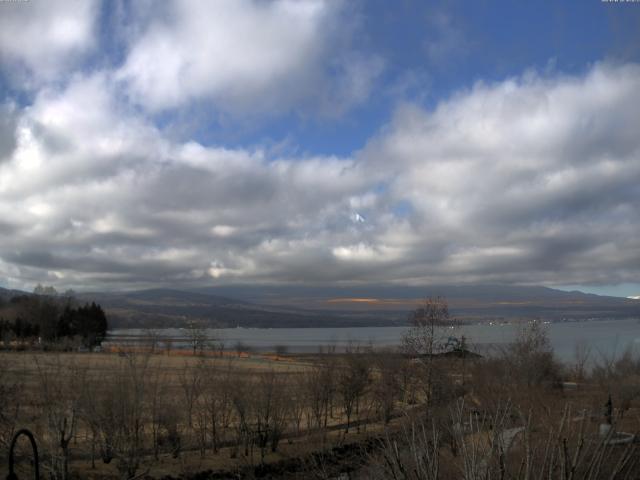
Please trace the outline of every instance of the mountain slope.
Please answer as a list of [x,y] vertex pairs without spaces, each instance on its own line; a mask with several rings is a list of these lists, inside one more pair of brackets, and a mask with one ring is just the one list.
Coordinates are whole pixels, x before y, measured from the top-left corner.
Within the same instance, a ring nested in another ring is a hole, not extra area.
[[330,288],[233,286],[201,289],[187,291],[166,289],[159,289],[130,292],[84,294],[83,298],[95,300],[105,307],[113,325],[117,327],[160,326],[183,326],[190,321],[198,321],[213,327],[297,327],[387,325],[406,324],[407,315],[424,297],[441,296],[447,299],[452,315],[467,321],[503,320],[540,318],[556,321],[568,319],[640,317],[640,302],[624,298],[601,296],[579,292],[567,292],[544,287],[530,287],[489,285],[475,286],[399,287],[391,286]]
[[10,289],[7,289],[0,287],[0,299],[4,300],[8,300],[13,297],[21,295],[28,295],[29,293],[23,291]]
[[83,299],[97,301],[105,308],[113,328],[138,327],[182,327],[193,321],[212,327],[319,327],[323,326],[330,327],[397,324],[398,320],[390,319],[388,315],[382,315],[378,312],[325,312],[278,305],[259,305],[222,296],[190,291],[163,289],[118,293],[94,293],[81,295]]

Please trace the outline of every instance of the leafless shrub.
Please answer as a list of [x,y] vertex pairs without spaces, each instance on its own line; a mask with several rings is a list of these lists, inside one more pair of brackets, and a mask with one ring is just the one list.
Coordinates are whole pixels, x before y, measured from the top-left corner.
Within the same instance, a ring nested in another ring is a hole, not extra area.
[[300,435],[302,432],[303,423],[305,412],[309,412],[309,403],[308,390],[306,387],[306,374],[304,373],[289,374],[289,380],[285,387],[287,391],[286,397],[288,400],[288,409],[290,418],[293,423],[296,435]]
[[141,464],[143,453],[145,427],[147,420],[145,405],[148,393],[149,356],[144,355],[126,354],[120,361],[110,378],[107,392],[109,399],[106,410],[112,417],[111,426],[105,425],[104,430],[111,443],[106,445],[113,453],[118,462],[118,469],[123,479],[128,479],[135,476]]
[[319,429],[326,428],[330,414],[330,410],[335,387],[334,369],[327,363],[318,363],[307,372],[305,385],[308,403],[309,403],[308,420],[307,424]]
[[149,372],[148,381],[149,394],[146,399],[146,406],[151,434],[151,440],[153,449],[154,459],[158,460],[159,456],[163,422],[162,423],[164,412],[171,407],[167,403],[166,396],[163,391],[167,383],[167,379],[160,362],[155,369]]
[[82,385],[87,371],[72,363],[64,364],[60,356],[55,355],[50,362],[46,362],[35,355],[34,362],[37,368],[39,391],[45,429],[43,438],[45,446],[44,465],[52,478],[66,480],[69,476],[70,443],[76,431],[80,410]]
[[574,349],[574,357],[573,361],[569,366],[570,373],[574,380],[580,382],[585,380],[587,373],[587,367],[589,360],[591,357],[591,348],[587,342],[582,340],[576,342]]
[[372,388],[372,393],[376,411],[382,418],[386,425],[392,418],[397,401],[401,399],[402,387],[402,373],[404,360],[396,355],[387,355],[374,355],[374,364],[375,373]]
[[280,375],[272,371],[260,375],[255,387],[254,404],[252,410],[252,417],[250,427],[257,444],[260,449],[261,457],[261,462],[264,462],[265,454],[268,446],[273,453],[276,451],[284,430],[286,423],[286,410],[287,404],[285,400],[286,391],[284,387],[284,381]]
[[179,374],[179,382],[182,394],[182,400],[181,404],[184,409],[186,426],[191,431],[193,428],[194,410],[197,405],[198,400],[202,393],[204,378],[204,363],[200,361],[194,365],[185,362]]
[[170,453],[174,459],[180,456],[183,446],[183,435],[180,420],[180,415],[165,397],[162,402],[166,402],[163,407],[159,412],[158,417],[158,445]]
[[434,428],[428,429],[423,425],[412,425],[409,430],[404,432],[404,442],[401,444],[387,436],[383,448],[382,453],[384,478],[426,480],[436,480],[440,478],[440,458],[439,454],[440,446],[439,432]]
[[211,446],[214,453],[218,452],[219,444],[226,438],[226,434],[230,426],[232,414],[232,394],[234,370],[230,362],[228,362],[225,369],[220,373],[212,371],[208,374],[204,393],[209,419],[211,431]]
[[360,411],[360,406],[362,398],[371,381],[371,375],[370,364],[366,355],[357,351],[347,351],[342,363],[338,365],[336,384],[337,393],[341,401],[345,417],[346,416],[345,433],[348,433],[351,421],[354,414],[358,418]]
[[249,450],[252,446],[251,439],[251,429],[250,418],[252,414],[251,410],[253,407],[249,381],[245,375],[237,375],[233,377],[230,399],[233,406],[233,419],[232,423],[235,433],[235,447],[231,451],[231,456],[236,457],[240,448],[243,448],[244,457],[249,456]]
[[603,355],[596,361],[592,372],[591,377],[602,389],[610,393],[613,399],[615,404],[619,406],[622,417],[630,407],[634,400],[640,398],[640,352],[628,348],[619,357],[614,354],[607,356]]
[[3,449],[8,448],[22,413],[24,388],[23,383],[20,378],[11,374],[8,363],[5,361],[4,357],[0,357],[0,445]]
[[636,478],[640,473],[640,463],[637,445],[616,446],[611,442],[613,429],[604,438],[588,431],[585,415],[577,421],[570,408],[565,406],[553,424],[543,428],[531,414],[524,415],[507,402],[494,411],[481,413],[465,407],[465,403],[459,400],[451,410],[449,427],[455,438],[455,449],[446,450],[442,441],[444,431],[436,422],[412,423],[396,438],[390,435],[383,441],[381,453],[377,460],[378,469],[372,469],[376,478],[385,478],[421,480],[462,478],[466,480],[502,479],[543,480]]
[[507,359],[510,365],[510,371],[515,375],[511,380],[517,384],[523,383],[528,386],[545,384],[550,385],[557,384],[559,380],[561,367],[555,359],[546,328],[539,322],[529,322],[519,333],[515,342],[508,347],[506,353]]

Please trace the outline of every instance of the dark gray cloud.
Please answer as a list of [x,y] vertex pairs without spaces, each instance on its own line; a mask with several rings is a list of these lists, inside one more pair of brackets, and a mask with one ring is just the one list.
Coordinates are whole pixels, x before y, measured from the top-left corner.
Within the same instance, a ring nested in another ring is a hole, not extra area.
[[17,144],[16,131],[18,115],[16,106],[14,104],[6,103],[4,104],[0,104],[0,163],[10,158]]

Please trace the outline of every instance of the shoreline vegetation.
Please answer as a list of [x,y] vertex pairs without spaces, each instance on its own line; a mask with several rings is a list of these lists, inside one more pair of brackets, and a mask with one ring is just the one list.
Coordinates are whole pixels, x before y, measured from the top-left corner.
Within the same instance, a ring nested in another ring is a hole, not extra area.
[[12,296],[6,300],[0,298],[0,341],[5,348],[10,347],[29,349],[57,349],[68,350],[81,348],[89,349],[99,346],[107,335],[108,327],[107,317],[101,306],[93,302],[84,304],[77,300],[72,290],[60,296],[52,287],[37,286],[33,294],[20,294]]
[[[439,336],[439,325],[457,326],[443,298],[425,300],[410,316],[411,324],[400,350],[378,349],[352,344],[344,353],[331,349],[304,355],[289,353],[283,346],[266,355],[252,354],[236,344],[233,350],[212,350],[196,324],[191,330],[191,349],[164,349],[150,343],[145,349],[117,349],[98,352],[28,351],[0,351],[0,446],[5,449],[18,429],[27,427],[35,434],[41,454],[41,470],[53,479],[115,479],[300,478],[399,479],[514,478],[518,479],[637,478],[640,474],[640,353],[628,350],[615,357],[598,359],[592,368],[586,368],[591,353],[586,345],[577,345],[574,361],[560,363],[554,355],[543,323],[526,324],[514,342],[488,356],[475,355],[466,347],[471,339]],[[27,451],[20,443],[18,464],[25,477],[30,470]]]

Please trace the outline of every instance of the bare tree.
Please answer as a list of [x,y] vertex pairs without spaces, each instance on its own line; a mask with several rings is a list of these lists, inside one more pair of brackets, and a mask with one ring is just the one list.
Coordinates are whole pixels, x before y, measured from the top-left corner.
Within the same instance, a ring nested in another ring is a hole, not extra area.
[[243,447],[245,456],[249,456],[249,448],[251,445],[251,427],[250,423],[251,411],[253,404],[250,391],[251,386],[245,375],[234,375],[231,391],[231,402],[233,406],[234,416],[232,424],[235,428],[236,440],[236,448],[231,451],[231,457],[237,456],[239,447]]
[[286,404],[284,396],[286,393],[281,375],[277,374],[273,371],[269,371],[260,375],[256,387],[256,394],[253,398],[254,402],[252,424],[253,434],[260,449],[261,461],[263,463],[267,447],[269,446],[272,452],[276,451],[284,430],[286,419]]
[[305,412],[309,411],[308,391],[306,387],[306,372],[301,373],[293,373],[289,374],[289,380],[286,387],[288,393],[287,397],[289,400],[289,411],[295,427],[295,431],[296,435],[300,435],[302,431],[302,425]]
[[574,360],[571,366],[571,371],[572,375],[576,381],[583,381],[586,375],[586,370],[591,354],[591,347],[584,339],[576,342],[574,349]]
[[170,338],[165,338],[164,341],[164,348],[166,355],[170,355],[173,347],[173,340]]
[[549,339],[547,330],[538,320],[526,324],[519,332],[514,342],[507,347],[505,354],[505,361],[509,366],[508,371],[511,375],[512,383],[520,385],[524,383],[528,387],[543,384],[558,384],[560,377],[560,366],[556,360]]
[[80,411],[81,397],[80,393],[86,371],[73,364],[63,364],[60,356],[55,356],[52,362],[48,363],[34,355],[34,362],[37,368],[39,385],[47,431],[45,441],[48,446],[47,465],[53,478],[65,480],[69,477],[69,465],[70,443],[76,432],[77,424]]
[[116,434],[117,427],[116,422],[117,398],[118,393],[115,386],[115,375],[112,371],[109,375],[94,376],[87,383],[87,388],[83,396],[83,418],[92,431],[92,465],[93,463],[94,449],[99,446],[101,459],[105,464],[109,464],[113,459],[115,454]]
[[225,345],[225,341],[223,337],[219,336],[214,336],[216,337],[209,336],[207,342],[208,349],[213,353],[221,357],[224,355]]
[[274,347],[275,352],[278,357],[282,357],[286,355],[288,353],[288,349],[289,350],[287,345],[279,344]]
[[24,386],[21,376],[16,376],[11,370],[9,362],[5,362],[4,356],[0,356],[0,446],[8,448],[16,428],[18,422],[21,417],[22,411],[24,406],[22,401]]
[[148,346],[150,353],[155,354],[160,342],[161,336],[159,331],[155,329],[148,329],[144,332],[146,333],[145,338],[145,344]]
[[372,388],[372,392],[376,410],[382,417],[385,424],[388,424],[392,417],[397,399],[399,399],[402,387],[401,384],[402,378],[401,374],[403,366],[401,359],[394,355],[388,353],[374,356],[374,367],[377,374],[374,378]]
[[194,355],[202,353],[207,345],[208,337],[206,329],[201,323],[194,321],[190,321],[187,326],[187,335],[189,343],[192,349]]
[[193,423],[194,409],[198,399],[202,393],[204,377],[204,363],[200,361],[194,365],[190,365],[186,360],[179,375],[179,382],[183,396],[183,402],[186,418],[185,418],[187,427],[192,431]]
[[348,433],[353,414],[359,415],[360,400],[370,382],[370,367],[368,359],[364,354],[360,353],[356,350],[347,352],[343,365],[340,366],[337,373],[337,391],[342,403],[343,408],[346,419],[345,433]]
[[213,367],[209,366],[205,379],[203,391],[203,399],[205,404],[205,408],[208,413],[208,420],[210,425],[211,447],[214,453],[218,452],[219,445],[225,437],[226,432],[230,425],[232,410],[232,398],[233,378],[237,374],[230,361],[228,362],[224,371],[220,373]]
[[168,450],[174,459],[180,456],[182,449],[183,430],[182,430],[180,413],[176,410],[174,404],[166,397],[161,397],[161,403],[162,407],[158,414],[158,423],[159,427],[158,444],[162,447],[168,447]]
[[426,298],[419,307],[410,314],[411,328],[403,337],[403,350],[409,355],[415,358],[423,370],[423,379],[424,391],[427,405],[432,405],[434,381],[436,377],[434,358],[437,353],[441,352],[448,339],[448,334],[443,333],[440,327],[447,327],[455,325],[455,321],[450,318],[448,304],[444,297]]
[[149,355],[128,354],[120,358],[120,363],[114,371],[110,384],[113,412],[112,427],[107,426],[107,431],[112,437],[112,450],[118,461],[118,469],[123,479],[128,479],[135,476],[141,464],[144,444],[144,429],[147,419],[145,405],[148,392]]
[[166,403],[165,395],[163,391],[166,387],[167,379],[161,364],[156,366],[153,370],[149,372],[148,378],[149,386],[149,394],[147,398],[147,406],[151,431],[151,438],[153,447],[154,457],[157,461],[159,458],[159,452],[162,423],[162,416],[165,409],[170,408]]
[[251,347],[240,340],[235,343],[234,347],[234,351],[235,351],[238,357],[239,357],[244,353],[248,353],[251,351]]
[[96,458],[97,448],[100,443],[101,435],[101,421],[99,409],[101,384],[105,380],[94,375],[87,375],[85,379],[85,383],[82,387],[82,391],[80,405],[80,417],[86,429],[91,435],[90,441],[91,449],[91,461],[92,469],[96,468],[95,462]]
[[311,368],[306,376],[306,387],[310,418],[307,423],[318,429],[327,428],[330,408],[335,387],[334,370],[326,363],[318,363]]
[[434,298],[426,298],[410,315],[411,326],[408,332],[404,335],[402,339],[404,350],[411,355],[424,356],[431,356],[440,351],[445,342],[445,335],[438,331],[438,327],[442,327],[449,326],[453,324],[449,314],[448,303],[444,298],[438,297]]

